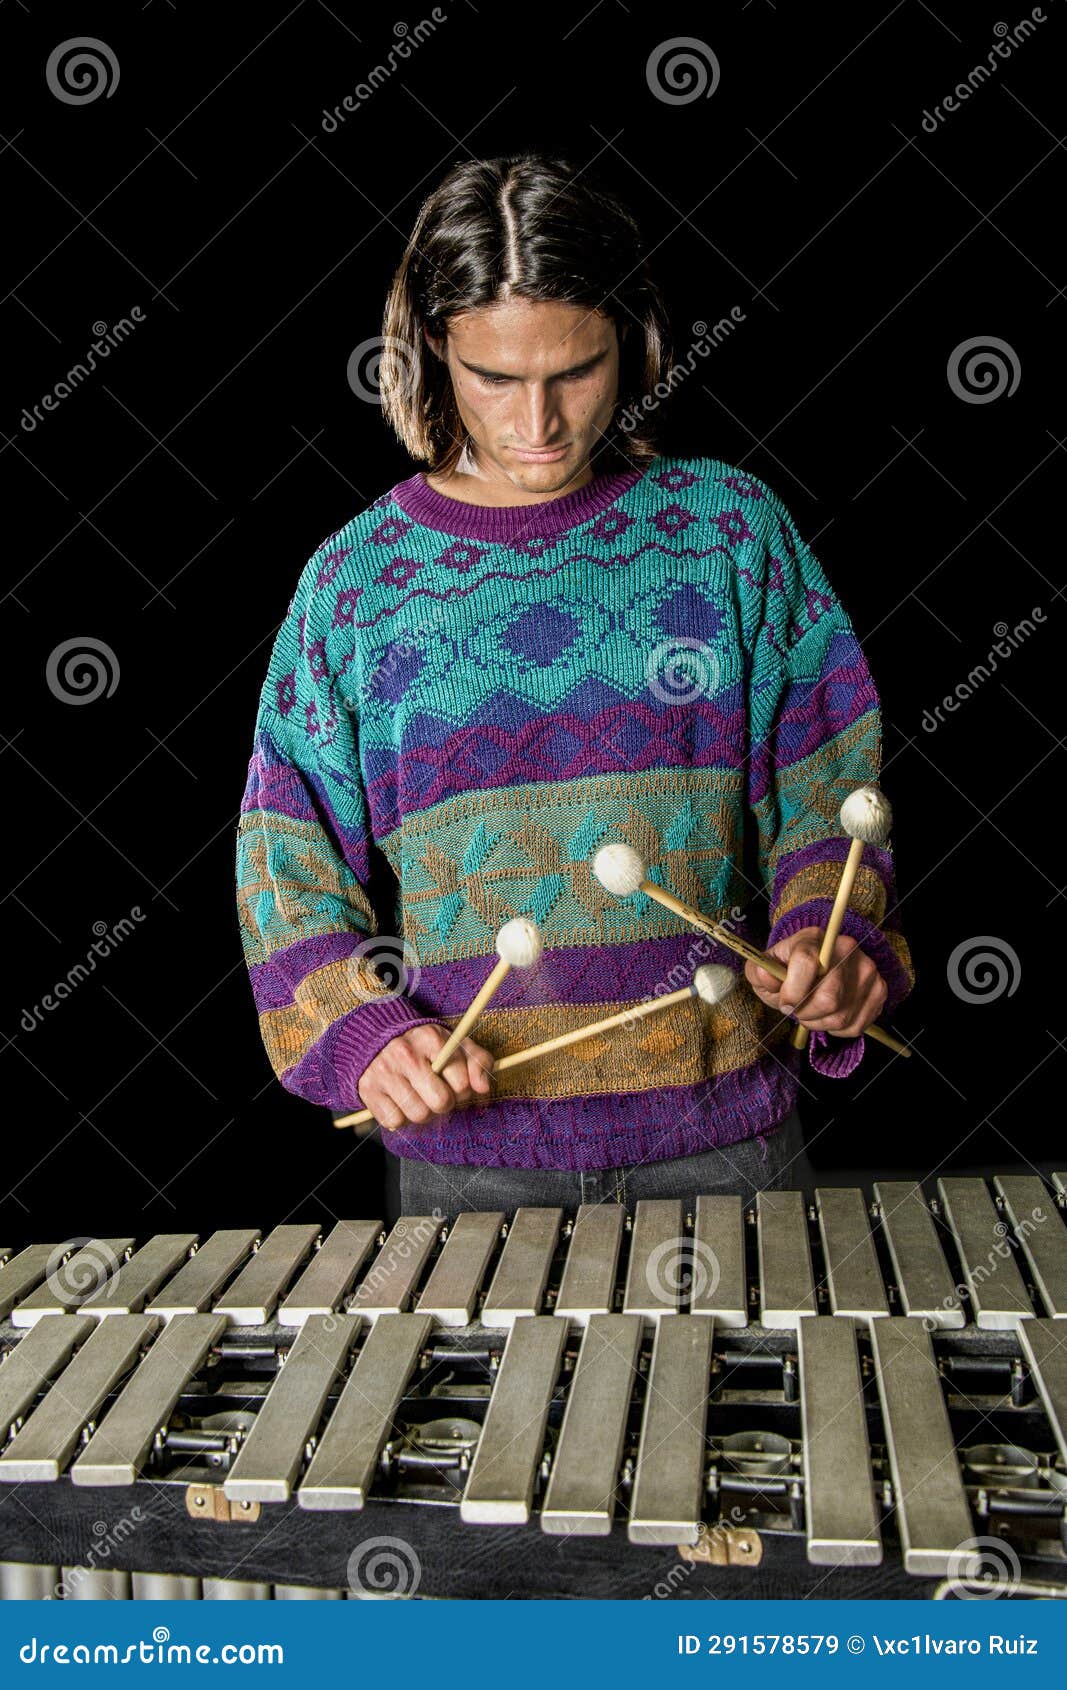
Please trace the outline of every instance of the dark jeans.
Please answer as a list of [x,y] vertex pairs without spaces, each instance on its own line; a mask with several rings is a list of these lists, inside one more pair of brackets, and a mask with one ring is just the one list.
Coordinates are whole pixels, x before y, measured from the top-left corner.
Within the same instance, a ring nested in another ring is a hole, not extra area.
[[693,1198],[702,1193],[734,1193],[747,1200],[759,1189],[789,1188],[810,1190],[815,1178],[806,1155],[800,1118],[795,1110],[770,1134],[689,1156],[596,1170],[523,1169],[430,1163],[399,1157],[402,1212],[414,1216],[433,1214],[435,1210],[450,1217],[464,1211],[502,1211],[509,1214],[521,1206],[561,1207],[572,1212],[583,1204],[606,1202],[630,1206],[645,1198]]

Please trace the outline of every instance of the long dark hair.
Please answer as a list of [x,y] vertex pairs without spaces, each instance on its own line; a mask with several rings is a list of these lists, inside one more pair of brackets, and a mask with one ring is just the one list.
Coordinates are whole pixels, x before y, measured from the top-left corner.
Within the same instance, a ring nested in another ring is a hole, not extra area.
[[654,457],[656,406],[629,413],[630,428],[619,427],[619,416],[668,378],[671,359],[667,317],[662,297],[647,268],[640,230],[628,207],[584,170],[561,158],[525,155],[457,164],[421,206],[401,262],[393,278],[385,307],[379,377],[383,413],[410,455],[435,473],[449,474],[467,443],[446,364],[424,343],[423,328],[443,339],[452,316],[517,294],[526,300],[566,302],[596,311],[630,330],[620,341],[618,405],[601,447],[612,467],[644,466]]

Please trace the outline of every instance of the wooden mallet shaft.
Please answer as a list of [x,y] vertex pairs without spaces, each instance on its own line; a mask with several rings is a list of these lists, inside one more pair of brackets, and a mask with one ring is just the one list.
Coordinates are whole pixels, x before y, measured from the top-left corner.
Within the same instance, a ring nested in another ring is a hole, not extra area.
[[[639,1004],[596,1022],[579,1027],[522,1050],[512,1053],[494,1062],[493,1073],[519,1066],[537,1058],[638,1019],[683,1001],[695,993],[695,988],[691,985]],[[346,1127],[358,1125],[373,1119],[371,1111],[365,1110],[339,1118],[333,1123],[337,1127]]]
[[430,1064],[432,1073],[440,1074],[462,1041],[467,1035],[510,971],[511,963],[500,958],[462,1017]]
[[[785,980],[787,972],[786,965],[773,955],[759,950],[724,927],[703,917],[699,912],[650,880],[643,879],[638,889],[690,923],[736,954],[756,962],[776,979]],[[873,1023],[865,1029],[865,1035],[903,1056],[910,1057],[910,1048]]]
[[644,1002],[598,1021],[572,1030],[503,1057],[494,1063],[493,1073],[512,1068],[612,1029],[624,1025],[681,1002],[695,994],[695,987],[689,986]]
[[[833,964],[833,954],[850,900],[865,845],[885,846],[892,828],[892,808],[878,786],[868,783],[855,787],[840,806],[839,820],[842,831],[851,841],[842,870],[827,926],[820,945],[818,978],[823,977]],[[806,1048],[810,1030],[798,1023],[792,1035],[792,1045],[799,1050]]]
[[[862,839],[854,837],[851,841],[833,904],[821,942],[818,960],[820,977],[825,975],[833,960],[834,951],[849,904],[862,857],[865,843]],[[809,1041],[810,1029],[798,1022],[792,1034],[793,1048],[804,1051]],[[874,1034],[874,1029],[869,1027],[868,1032]]]

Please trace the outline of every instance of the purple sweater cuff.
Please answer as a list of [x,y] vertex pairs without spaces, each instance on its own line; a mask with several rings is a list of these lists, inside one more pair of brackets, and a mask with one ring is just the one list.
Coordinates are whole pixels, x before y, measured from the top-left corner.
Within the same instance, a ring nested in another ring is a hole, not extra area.
[[854,1038],[840,1038],[829,1035],[817,1028],[811,1031],[808,1045],[809,1061],[812,1068],[819,1073],[832,1078],[846,1078],[855,1070],[864,1055],[865,1040],[862,1034]]
[[[855,939],[860,947],[874,963],[887,986],[887,997],[881,1013],[882,1018],[892,1013],[911,989],[911,981],[881,930],[864,917],[849,909],[845,914],[841,932]],[[774,922],[768,941],[768,948],[806,927],[825,927],[832,907],[832,899],[816,898],[795,906]]]
[[363,1004],[340,1019],[328,1033],[323,1050],[324,1067],[334,1075],[330,1088],[340,1109],[354,1109],[363,1106],[358,1091],[358,1084],[368,1065],[392,1039],[421,1025],[440,1025],[438,1017],[421,1015],[408,999],[398,996]]

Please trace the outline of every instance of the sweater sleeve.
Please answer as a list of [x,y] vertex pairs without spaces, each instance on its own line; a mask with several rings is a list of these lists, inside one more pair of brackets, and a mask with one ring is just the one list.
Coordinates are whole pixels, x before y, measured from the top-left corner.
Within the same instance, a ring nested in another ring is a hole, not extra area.
[[399,941],[389,937],[395,980],[374,969],[373,956],[383,946],[368,891],[371,837],[358,748],[359,685],[353,659],[351,614],[344,615],[344,595],[327,588],[336,573],[338,550],[329,542],[308,561],[277,637],[260,699],[237,836],[238,907],[243,945],[264,1044],[274,1072],[289,1091],[334,1111],[359,1107],[358,1082],[366,1066],[393,1037],[415,1026],[436,1022],[402,992],[407,967],[399,965]]
[[[881,764],[881,721],[878,695],[859,642],[820,565],[781,502],[767,490],[759,570],[752,575],[755,592],[749,612],[749,715],[748,801],[757,823],[760,872],[771,902],[770,946],[806,926],[825,926],[850,842],[841,832],[839,810],[846,796],[860,783],[877,783]],[[893,1012],[915,981],[909,950],[898,922],[892,858],[888,848],[866,847],[841,932],[852,936],[875,964],[889,989],[884,1014]]]

